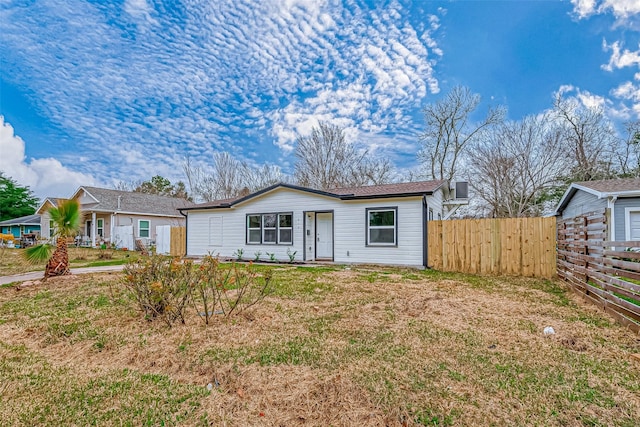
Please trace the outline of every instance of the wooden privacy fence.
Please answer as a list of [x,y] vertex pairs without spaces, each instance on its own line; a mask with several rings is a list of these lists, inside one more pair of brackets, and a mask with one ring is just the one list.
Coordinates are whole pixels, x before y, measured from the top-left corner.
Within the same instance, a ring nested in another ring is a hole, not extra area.
[[535,218],[481,219],[428,221],[428,266],[437,270],[481,274],[498,274],[537,277],[553,277],[556,273],[556,224],[555,217]]
[[176,257],[181,257],[186,255],[186,227],[171,227],[170,238],[170,255]]
[[608,210],[604,210],[558,221],[558,275],[570,284],[572,288],[586,299],[612,315],[621,323],[628,326],[636,332],[640,332],[640,241],[608,241],[609,232],[608,225]]

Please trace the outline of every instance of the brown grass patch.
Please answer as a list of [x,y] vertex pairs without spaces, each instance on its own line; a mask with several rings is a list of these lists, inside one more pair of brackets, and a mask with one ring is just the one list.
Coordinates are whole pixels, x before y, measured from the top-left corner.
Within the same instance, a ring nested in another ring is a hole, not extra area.
[[[482,278],[393,269],[333,269],[275,268],[276,293],[247,315],[219,321],[206,327],[192,310],[188,324],[168,329],[162,323],[145,321],[128,299],[115,274],[58,278],[20,290],[0,288],[0,364],[0,385],[0,424],[28,425],[28,420],[43,420],[51,426],[66,413],[70,423],[112,425],[130,421],[134,424],[227,425],[502,425],[634,425],[640,422],[640,374],[630,366],[629,354],[640,352],[638,337],[595,310],[569,297],[558,283],[531,279]],[[76,401],[93,393],[92,404],[82,405]],[[543,327],[553,325],[556,335],[543,336]]]

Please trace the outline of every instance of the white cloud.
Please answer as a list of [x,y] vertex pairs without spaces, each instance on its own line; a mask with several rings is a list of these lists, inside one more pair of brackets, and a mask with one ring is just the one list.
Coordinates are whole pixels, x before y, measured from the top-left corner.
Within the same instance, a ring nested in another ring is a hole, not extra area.
[[92,176],[74,171],[66,167],[58,160],[52,158],[26,159],[25,152],[25,143],[19,136],[15,135],[13,127],[4,121],[4,117],[0,116],[0,157],[0,169],[6,177],[10,177],[21,185],[28,186],[33,190],[37,197],[42,198],[50,196],[55,197],[68,197],[81,185],[95,185],[95,180]]
[[633,16],[640,14],[640,2],[637,0],[570,0],[574,7],[574,14],[580,19],[587,18],[593,15],[598,14],[612,13],[617,20],[619,24],[624,24]]
[[571,0],[571,2],[574,6],[574,13],[580,18],[585,18],[590,16],[596,13],[596,0]]
[[363,3],[304,0],[187,2],[170,13],[149,0],[128,0],[122,3],[41,0],[27,7],[1,11],[0,53],[12,68],[11,83],[26,88],[39,103],[38,107],[54,126],[83,141],[70,149],[88,158],[79,171],[100,176],[103,181],[148,179],[158,173],[173,180],[182,178],[180,164],[185,154],[206,161],[218,150],[232,151],[240,157],[260,156],[274,158],[290,154],[297,135],[308,131],[319,120],[326,120],[369,134],[399,132],[413,121],[412,114],[428,94],[440,91],[434,68],[442,53],[434,37],[440,19],[428,14],[419,32],[406,22],[409,11],[396,1],[371,8]]
[[614,69],[618,69],[635,66],[640,66],[640,49],[636,51],[631,51],[627,49],[622,49],[620,41],[616,41],[609,45],[604,40],[603,47],[605,51],[611,50],[612,52],[609,63],[602,66],[603,69],[607,71],[613,71]]

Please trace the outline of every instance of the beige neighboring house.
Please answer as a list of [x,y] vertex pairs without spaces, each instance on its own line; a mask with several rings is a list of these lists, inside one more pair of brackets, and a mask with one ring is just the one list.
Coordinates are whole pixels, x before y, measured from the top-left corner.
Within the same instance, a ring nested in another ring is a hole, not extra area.
[[[177,210],[193,205],[189,201],[182,199],[136,192],[81,186],[75,192],[70,198],[78,201],[84,216],[80,235],[77,239],[80,244],[94,247],[103,243],[111,243],[120,248],[125,247],[133,249],[135,239],[140,239],[146,244],[154,243],[156,239],[156,226],[185,226],[185,217]],[[49,208],[57,206],[60,201],[66,199],[54,198],[46,198],[35,212],[41,216],[41,238],[51,238],[54,234],[53,225],[48,213]]]

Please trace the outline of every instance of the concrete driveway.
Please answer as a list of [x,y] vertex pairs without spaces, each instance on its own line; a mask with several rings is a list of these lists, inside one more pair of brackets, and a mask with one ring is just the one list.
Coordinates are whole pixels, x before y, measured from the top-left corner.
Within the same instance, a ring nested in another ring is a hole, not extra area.
[[[0,276],[0,285],[4,285],[10,283],[38,280],[42,279],[44,275],[43,271],[32,272],[7,276]],[[71,274],[82,274],[104,272],[121,271],[124,267],[124,265],[116,265],[114,266],[86,267],[80,268],[71,268]]]

